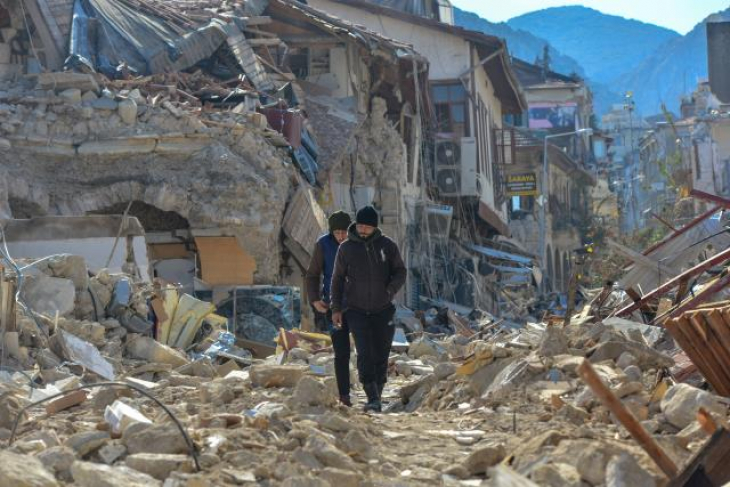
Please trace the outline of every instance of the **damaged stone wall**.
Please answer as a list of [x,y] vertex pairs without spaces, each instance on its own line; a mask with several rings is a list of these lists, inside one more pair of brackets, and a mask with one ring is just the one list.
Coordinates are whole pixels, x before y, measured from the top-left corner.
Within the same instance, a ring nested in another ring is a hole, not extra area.
[[[237,237],[242,245],[257,261],[256,283],[273,283],[278,281],[280,261],[279,242],[280,225],[290,190],[292,166],[287,152],[268,143],[260,127],[252,123],[250,115],[201,110],[160,96],[146,97],[138,90],[120,90],[96,89],[92,79],[86,85],[60,84],[54,89],[27,89],[0,85],[0,174],[0,216],[82,215],[132,201],[141,201],[165,211],[174,211],[187,219],[192,229],[215,229]],[[13,208],[22,211],[23,215],[13,215]]]
[[24,26],[22,14],[18,2],[11,0],[0,0],[0,79],[10,79],[22,71],[25,61],[25,57],[14,52],[19,51],[25,46],[22,40],[24,34]]
[[[372,202],[381,212],[384,231],[401,243],[404,236],[399,224],[400,206],[399,189],[405,186],[406,149],[400,134],[388,119],[386,100],[376,97],[371,100],[371,112],[354,133],[347,152],[333,169],[330,180],[346,187],[369,187],[374,189],[374,197]],[[349,202],[349,197],[343,199]]]

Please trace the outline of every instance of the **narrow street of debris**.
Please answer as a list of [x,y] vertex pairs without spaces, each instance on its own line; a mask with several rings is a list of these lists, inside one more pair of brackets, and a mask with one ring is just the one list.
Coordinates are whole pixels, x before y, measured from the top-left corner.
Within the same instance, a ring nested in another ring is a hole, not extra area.
[[[557,487],[730,486],[730,10],[713,15],[687,35],[580,7],[541,10],[497,24],[438,0],[0,0],[0,487],[205,487],[210,486],[375,487],[426,486]],[[604,37],[603,22],[634,33],[618,40],[626,59],[596,51],[586,60],[578,39],[562,45],[559,31],[577,29],[574,15],[592,16],[595,40]],[[664,66],[667,80],[684,70],[682,99],[639,76],[649,62]],[[689,93],[687,60],[679,54],[689,43],[709,77]],[[614,80],[621,60],[634,86],[607,82],[595,59],[604,59]]]

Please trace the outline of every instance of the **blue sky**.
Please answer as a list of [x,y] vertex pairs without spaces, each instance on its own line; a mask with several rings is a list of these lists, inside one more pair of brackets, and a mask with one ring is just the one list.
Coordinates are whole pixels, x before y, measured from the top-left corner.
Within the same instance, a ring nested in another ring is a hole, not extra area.
[[581,5],[592,8],[608,14],[617,15],[663,26],[674,30],[682,34],[686,34],[698,23],[710,14],[730,7],[730,0],[584,0],[580,1],[560,0],[452,0],[453,4],[460,8],[474,12],[492,22],[500,22],[525,13],[550,7],[570,5]]

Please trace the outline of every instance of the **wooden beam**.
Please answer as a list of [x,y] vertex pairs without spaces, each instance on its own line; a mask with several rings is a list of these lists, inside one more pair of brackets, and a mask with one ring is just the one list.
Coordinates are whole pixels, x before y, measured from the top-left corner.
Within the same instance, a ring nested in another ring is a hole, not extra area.
[[690,195],[699,199],[712,202],[725,208],[730,208],[730,199],[725,198],[720,196],[704,192],[693,188],[690,192]]
[[679,230],[676,228],[667,221],[660,216],[653,212],[652,211],[651,216],[657,220],[673,232],[677,232]]
[[644,268],[663,273],[673,277],[677,274],[676,270],[651,258],[633,250],[613,240],[608,239],[609,246],[621,254],[630,259],[636,264]]
[[22,1],[32,21],[38,35],[42,41],[43,47],[42,51],[45,55],[46,66],[42,66],[49,70],[60,70],[63,64],[64,56],[56,42],[49,26],[39,4],[36,0]]
[[730,247],[694,267],[677,276],[669,281],[643,296],[640,302],[631,304],[616,312],[614,316],[624,316],[638,309],[642,303],[655,298],[660,297],[679,285],[684,280],[688,280],[695,276],[700,275],[708,269],[716,265],[722,264],[730,260]]
[[678,475],[678,468],[670,458],[633,415],[603,382],[586,358],[578,368],[579,375],[590,388],[595,396],[613,413],[620,422],[659,467],[670,480]]
[[722,290],[730,284],[730,273],[727,269],[725,273],[715,280],[709,283],[698,293],[691,298],[686,300],[681,304],[664,315],[656,318],[655,317],[654,324],[662,323],[666,318],[670,318],[678,316],[686,311],[694,308],[712,298],[717,293]]
[[717,206],[695,218],[683,227],[661,241],[649,247],[642,252],[645,256],[669,242],[682,235],[702,222],[714,214],[722,208]]

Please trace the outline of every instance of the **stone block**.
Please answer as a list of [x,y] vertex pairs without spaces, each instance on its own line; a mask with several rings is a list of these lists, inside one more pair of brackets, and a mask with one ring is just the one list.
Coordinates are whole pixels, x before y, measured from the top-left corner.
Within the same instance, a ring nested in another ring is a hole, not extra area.
[[132,357],[158,363],[169,364],[175,367],[180,367],[189,363],[188,359],[181,353],[157,341],[150,337],[137,336],[135,337],[130,337],[127,342],[126,349],[127,353]]
[[135,470],[125,466],[112,467],[107,465],[77,461],[72,466],[71,471],[76,485],[82,487],[157,487],[161,486],[161,482],[147,474]]
[[118,111],[119,115],[123,122],[129,125],[133,125],[136,123],[138,110],[137,109],[137,103],[132,98],[128,98],[123,100],[118,103]]
[[67,447],[73,450],[78,457],[83,457],[92,452],[99,449],[110,440],[110,436],[108,432],[98,431],[89,431],[75,434],[69,437],[64,444]]
[[74,304],[76,291],[73,283],[70,279],[49,277],[42,275],[36,276],[28,276],[21,291],[22,296],[32,310],[38,313],[44,314],[50,317],[54,317],[57,311],[60,316],[69,315],[74,309]]
[[26,455],[21,455],[7,451],[0,451],[0,479],[3,485],[15,487],[57,487],[60,485],[53,476],[43,465],[39,459]]
[[304,374],[309,369],[307,366],[285,365],[262,365],[251,366],[249,371],[252,384],[257,387],[264,387],[268,388],[275,387],[293,387],[300,381]]
[[159,480],[165,480],[173,471],[180,470],[187,466],[187,470],[191,471],[192,467],[189,457],[185,455],[173,454],[143,453],[139,453],[128,456],[125,460],[125,464],[132,469],[145,473]]
[[721,403],[718,397],[706,391],[691,386],[687,384],[680,383],[673,386],[666,393],[660,404],[661,410],[664,414],[670,423],[679,428],[684,428],[696,421],[696,414],[701,406],[711,413],[724,417],[727,413],[727,407]]
[[69,88],[58,93],[58,96],[62,98],[68,102],[68,103],[75,104],[81,103],[81,98],[82,92],[77,88]]
[[118,139],[84,142],[78,149],[78,154],[82,156],[120,156],[149,153],[153,152],[156,146],[156,140],[153,138],[130,138],[126,139]]
[[58,399],[52,401],[46,405],[46,413],[50,415],[83,403],[88,398],[88,392],[84,390],[78,390],[74,392],[58,398]]
[[43,90],[53,90],[78,89],[82,91],[88,91],[99,92],[99,86],[95,79],[92,75],[79,73],[67,72],[50,72],[39,74],[37,80],[37,88]]
[[184,453],[188,451],[187,443],[177,428],[173,426],[152,426],[141,424],[137,424],[126,429],[121,437],[130,454],[145,453],[172,454]]

